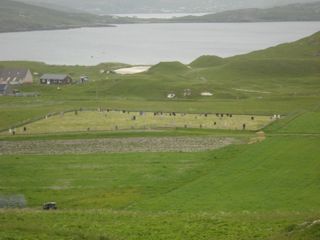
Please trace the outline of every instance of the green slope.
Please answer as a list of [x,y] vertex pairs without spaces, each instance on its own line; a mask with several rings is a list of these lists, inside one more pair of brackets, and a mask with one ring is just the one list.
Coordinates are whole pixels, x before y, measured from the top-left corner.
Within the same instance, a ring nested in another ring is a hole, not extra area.
[[147,199],[135,205],[133,209],[146,209],[154,211],[167,210],[194,211],[200,209],[206,211],[246,211],[250,212],[257,211],[315,211],[319,195],[319,191],[317,185],[319,168],[318,153],[319,153],[318,146],[320,143],[319,137],[271,137],[262,143],[249,146],[237,146],[212,153],[208,160],[208,165],[206,165],[206,172],[192,180],[183,183],[177,188],[172,188],[166,192]]
[[290,43],[280,44],[280,45],[263,50],[253,52],[248,54],[235,57],[233,58],[243,58],[248,57],[246,58],[263,59],[272,59],[276,58],[285,59],[315,59],[320,60],[320,32],[317,33],[297,41]]
[[[25,196],[29,208],[25,210],[1,210],[0,219],[0,238],[60,239],[64,238],[87,239],[195,239],[220,239],[234,240],[263,239],[280,240],[317,239],[319,235],[319,228],[317,224],[310,226],[314,220],[319,219],[320,209],[318,203],[320,195],[318,186],[319,174],[318,148],[320,141],[319,136],[282,136],[270,135],[264,142],[257,144],[232,146],[212,152],[194,153],[151,153],[105,154],[47,156],[0,156],[0,191],[2,195],[21,194]],[[59,211],[50,213],[39,211],[42,203],[49,200],[58,201]]]

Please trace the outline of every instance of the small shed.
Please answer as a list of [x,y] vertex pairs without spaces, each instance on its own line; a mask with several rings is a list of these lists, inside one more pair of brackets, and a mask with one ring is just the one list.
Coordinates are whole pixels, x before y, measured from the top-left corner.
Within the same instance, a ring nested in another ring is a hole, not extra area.
[[63,74],[43,74],[45,75],[41,76],[40,81],[41,84],[53,85],[53,84],[57,85],[58,84],[70,84],[72,83],[72,79],[69,75]]
[[0,96],[11,95],[13,94],[13,91],[11,86],[9,85],[11,84],[0,84]]

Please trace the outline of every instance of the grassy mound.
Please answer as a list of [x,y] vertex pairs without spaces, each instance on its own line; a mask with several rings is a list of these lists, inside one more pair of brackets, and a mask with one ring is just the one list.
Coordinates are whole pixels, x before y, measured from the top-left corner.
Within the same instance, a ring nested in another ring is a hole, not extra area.
[[203,55],[205,56],[202,56],[193,61],[190,65],[193,68],[200,68],[213,67],[222,64],[224,59],[217,56]]
[[179,62],[159,62],[161,63],[157,64],[150,68],[149,72],[151,73],[164,74],[168,75],[169,74],[173,74],[182,73],[188,71],[188,67],[185,65]]

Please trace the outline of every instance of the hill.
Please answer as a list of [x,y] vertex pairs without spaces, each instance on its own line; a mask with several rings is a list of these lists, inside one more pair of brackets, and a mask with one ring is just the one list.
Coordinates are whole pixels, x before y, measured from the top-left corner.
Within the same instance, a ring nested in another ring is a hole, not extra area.
[[149,73],[164,73],[168,74],[168,73],[172,74],[176,74],[184,72],[188,70],[187,66],[179,62],[160,62],[160,63],[155,65],[150,68]]
[[191,63],[190,62],[190,66],[196,68],[207,67],[211,67],[216,66],[222,64],[223,64],[223,58],[215,56],[206,55],[198,58]]
[[60,29],[80,27],[107,26],[112,23],[116,23],[127,22],[126,18],[120,19],[114,19],[109,16],[101,17],[96,15],[83,13],[69,12],[56,10],[38,6],[31,5],[15,1],[7,0],[2,0],[0,6],[0,32],[24,31],[39,30],[43,30]]
[[170,22],[188,22],[192,23],[197,22],[254,22],[262,22],[285,21],[320,21],[320,2],[312,2],[314,3],[297,4],[293,4],[265,9],[252,8],[237,10],[227,11],[214,14],[210,14],[202,16],[190,16],[171,19]]
[[283,0],[279,1],[275,0],[261,0],[257,1],[251,0],[217,0],[213,1],[209,0],[201,0],[197,1],[191,0],[139,0],[135,1],[129,0],[123,0],[120,2],[117,0],[107,0],[103,1],[99,0],[93,0],[89,1],[85,0],[67,0],[69,1],[61,0],[20,0],[28,3],[37,4],[50,6],[54,5],[55,7],[60,6],[60,8],[72,8],[77,10],[99,14],[135,13],[152,13],[185,12],[189,13],[196,12],[219,12],[227,10],[250,8],[262,8],[283,5],[300,2],[310,2],[313,0]]

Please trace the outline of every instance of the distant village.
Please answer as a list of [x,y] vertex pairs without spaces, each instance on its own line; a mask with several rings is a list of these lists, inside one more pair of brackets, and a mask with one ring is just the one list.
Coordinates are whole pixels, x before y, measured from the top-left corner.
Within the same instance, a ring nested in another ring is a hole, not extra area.
[[[26,84],[33,84],[33,75],[29,69],[13,69],[5,68],[0,70],[0,96],[25,96],[27,93],[20,93],[19,90],[15,89],[15,86]],[[72,84],[73,80],[70,75],[64,74],[57,74],[45,73],[40,78],[40,84],[51,85],[59,85]],[[77,83],[84,83],[90,80],[87,76],[81,76]]]

